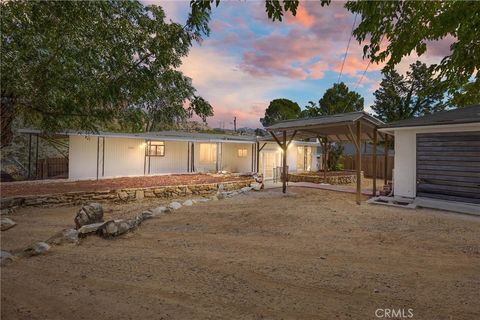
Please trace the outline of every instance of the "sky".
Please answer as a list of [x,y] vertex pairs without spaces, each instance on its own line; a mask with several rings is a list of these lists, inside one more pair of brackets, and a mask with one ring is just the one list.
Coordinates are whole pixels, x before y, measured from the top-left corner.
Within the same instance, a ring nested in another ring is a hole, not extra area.
[[[214,8],[210,23],[211,33],[201,44],[195,43],[180,68],[192,81],[199,94],[210,102],[214,109],[214,116],[207,119],[210,127],[233,128],[233,118],[237,117],[237,128],[246,127],[254,128],[263,127],[259,121],[271,100],[278,98],[286,98],[296,102],[303,109],[309,101],[318,101],[327,89],[337,82],[354,21],[354,16],[344,8],[344,2],[334,1],[327,7],[321,7],[319,1],[307,1],[301,2],[295,17],[288,13],[282,22],[273,22],[267,19],[264,1],[222,1],[219,7]],[[365,111],[371,112],[370,106],[374,103],[373,92],[380,86],[382,65],[371,64],[363,77],[368,61],[363,59],[363,45],[352,38],[340,81],[363,96],[365,101]],[[169,20],[184,24],[189,12],[189,1],[152,1],[164,9]],[[449,38],[430,45],[426,55],[422,55],[421,60],[427,63],[438,63],[449,51]],[[417,60],[417,56],[413,55],[405,58],[396,69],[403,74],[410,64]],[[356,19],[357,26],[361,18]]]

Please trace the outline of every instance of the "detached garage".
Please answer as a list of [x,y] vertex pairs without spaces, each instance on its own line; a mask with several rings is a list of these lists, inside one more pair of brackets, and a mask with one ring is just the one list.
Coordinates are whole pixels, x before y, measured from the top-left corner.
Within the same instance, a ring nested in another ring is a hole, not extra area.
[[395,197],[412,198],[420,206],[437,208],[469,213],[480,214],[480,105],[436,113],[431,115],[390,123],[379,130],[393,135],[395,140],[395,152],[393,190]]

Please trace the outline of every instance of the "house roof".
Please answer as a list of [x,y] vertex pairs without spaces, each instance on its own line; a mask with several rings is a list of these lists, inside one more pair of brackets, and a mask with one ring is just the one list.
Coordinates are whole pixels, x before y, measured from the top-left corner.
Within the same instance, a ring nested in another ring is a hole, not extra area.
[[397,121],[386,124],[381,128],[400,128],[409,127],[428,126],[439,125],[462,124],[473,123],[480,122],[480,105],[475,105],[467,107],[444,111],[431,114],[420,117]]
[[[145,133],[131,133],[109,132],[102,132],[92,133],[84,131],[76,131],[70,130],[68,131],[60,132],[59,135],[74,136],[90,136],[122,138],[153,140],[182,141],[213,142],[226,142],[226,141],[234,143],[254,143],[257,141],[255,136],[219,134],[190,132],[172,131],[149,132]],[[24,133],[42,134],[42,130],[30,129],[20,129],[19,132]]]
[[362,123],[362,140],[370,140],[375,129],[384,124],[383,122],[363,111],[354,112],[309,118],[282,121],[266,128],[271,133],[278,133],[284,131],[291,133],[296,132],[296,137],[300,138],[321,137],[327,137],[331,141],[351,141],[352,125],[358,121]]

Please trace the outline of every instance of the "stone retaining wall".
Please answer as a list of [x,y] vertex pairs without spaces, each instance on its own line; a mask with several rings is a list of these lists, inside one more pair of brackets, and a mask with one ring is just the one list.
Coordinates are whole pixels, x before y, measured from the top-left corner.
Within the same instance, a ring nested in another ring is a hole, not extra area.
[[163,186],[144,188],[131,188],[114,190],[92,191],[70,192],[59,194],[33,195],[29,196],[20,196],[5,198],[1,198],[0,209],[7,209],[15,207],[32,206],[48,206],[73,204],[74,205],[82,204],[93,201],[98,202],[109,201],[124,202],[138,200],[146,198],[167,198],[192,195],[204,195],[216,193],[220,185],[224,185],[223,190],[227,191],[238,190],[251,184],[254,180],[250,180],[227,182],[205,184],[191,185]]
[[[318,175],[319,174],[289,174],[288,176],[289,182],[302,182],[321,183],[325,183],[334,185],[338,185],[354,183],[356,182],[356,173],[351,173],[353,174],[349,174],[334,176],[327,176],[325,181],[322,174]],[[363,178],[363,170],[361,173],[362,180]]]

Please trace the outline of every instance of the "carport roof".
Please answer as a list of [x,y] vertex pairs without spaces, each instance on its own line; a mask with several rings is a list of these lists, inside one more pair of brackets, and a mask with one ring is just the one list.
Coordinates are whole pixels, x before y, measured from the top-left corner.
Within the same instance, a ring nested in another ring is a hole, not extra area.
[[296,131],[295,138],[327,137],[331,141],[351,141],[353,126],[359,120],[362,125],[362,140],[370,140],[373,135],[373,131],[385,123],[363,111],[354,112],[310,118],[282,121],[266,128],[270,132],[275,134],[285,131],[291,134]]

